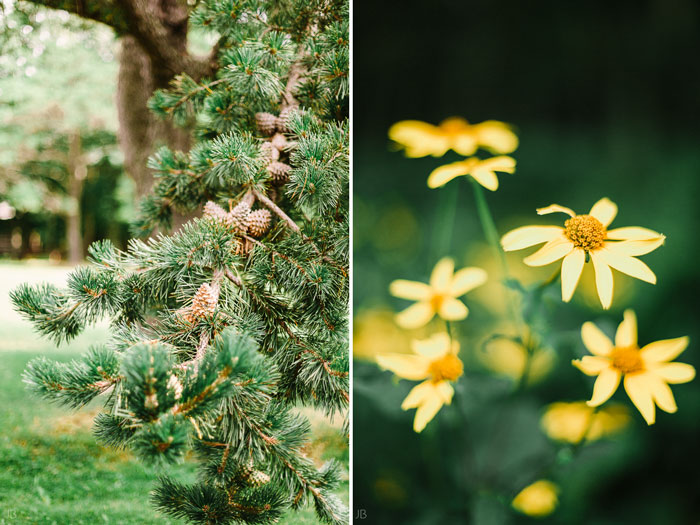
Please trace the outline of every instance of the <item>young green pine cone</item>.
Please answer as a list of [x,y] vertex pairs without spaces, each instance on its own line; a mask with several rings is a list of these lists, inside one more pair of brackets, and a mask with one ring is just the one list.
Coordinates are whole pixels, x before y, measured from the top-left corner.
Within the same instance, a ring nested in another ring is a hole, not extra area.
[[222,222],[226,222],[227,214],[225,210],[220,206],[212,201],[208,201],[205,205],[203,209],[203,216],[214,220]]
[[217,297],[215,296],[213,291],[208,283],[204,283],[200,287],[194,297],[191,308],[192,315],[197,319],[213,314],[217,303]]
[[277,161],[280,157],[280,153],[278,149],[272,145],[272,143],[268,141],[264,141],[260,147],[260,151],[261,157],[266,165],[273,161]]
[[264,485],[270,481],[270,476],[263,472],[259,470],[253,470],[249,475],[247,479],[250,484],[257,487]]
[[261,113],[256,113],[255,118],[257,127],[260,132],[266,135],[271,135],[275,132],[277,125],[277,117],[271,113],[263,112],[259,112]]
[[248,217],[248,232],[254,237],[261,237],[268,231],[271,221],[271,215],[269,211],[265,209],[259,209],[250,213]]
[[266,169],[270,175],[273,180],[278,183],[282,183],[286,182],[289,178],[289,174],[291,167],[283,162],[275,161],[269,164]]
[[[284,151],[288,144],[288,142],[284,135],[280,133],[276,133],[270,141],[273,147],[280,151]],[[277,159],[272,159],[275,160]]]
[[246,233],[248,230],[248,218],[250,214],[250,204],[246,201],[242,201],[234,207],[227,215],[227,224],[230,229],[237,233]]

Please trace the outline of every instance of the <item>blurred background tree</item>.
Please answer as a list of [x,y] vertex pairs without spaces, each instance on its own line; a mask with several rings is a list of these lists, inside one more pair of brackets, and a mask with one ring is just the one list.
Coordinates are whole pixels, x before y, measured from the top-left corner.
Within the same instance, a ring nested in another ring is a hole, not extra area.
[[3,26],[0,86],[0,199],[4,204],[5,212],[0,223],[0,253],[12,253],[20,257],[40,253],[67,258],[74,263],[82,260],[85,247],[92,241],[109,237],[122,247],[127,239],[129,214],[133,207],[133,185],[122,172],[122,157],[117,146],[117,120],[113,102],[116,73],[114,38],[109,30],[80,20],[65,13],[22,4],[17,9],[6,3],[0,22]]

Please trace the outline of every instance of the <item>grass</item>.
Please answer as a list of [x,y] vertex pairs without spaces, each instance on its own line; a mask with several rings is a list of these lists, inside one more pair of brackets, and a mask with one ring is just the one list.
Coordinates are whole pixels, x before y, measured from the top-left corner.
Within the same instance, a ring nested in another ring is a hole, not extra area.
[[[83,352],[91,345],[107,339],[107,324],[90,328],[69,344],[57,349],[51,341],[41,338],[12,310],[8,296],[9,291],[21,282],[49,281],[62,286],[69,268],[39,263],[32,264],[0,263],[0,447],[0,525],[31,524],[167,524],[184,523],[159,515],[149,504],[149,492],[159,471],[140,463],[127,452],[108,449],[97,444],[91,434],[92,419],[98,410],[97,406],[75,411],[52,405],[27,393],[21,380],[21,374],[30,360],[42,354],[56,360],[67,361]],[[330,423],[317,414],[303,409],[312,421],[313,441],[307,451],[319,463],[326,459],[336,458],[347,463],[347,445]],[[312,508],[286,514],[279,523],[287,525],[319,523]],[[168,474],[184,482],[194,480],[196,464],[191,460],[167,469]],[[348,501],[346,481],[339,494],[344,501]]]

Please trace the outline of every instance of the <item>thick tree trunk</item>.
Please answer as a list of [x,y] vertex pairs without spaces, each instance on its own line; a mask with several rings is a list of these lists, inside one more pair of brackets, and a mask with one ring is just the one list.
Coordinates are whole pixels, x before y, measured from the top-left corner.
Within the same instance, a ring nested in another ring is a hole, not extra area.
[[81,223],[80,202],[84,183],[87,173],[87,167],[82,154],[81,138],[79,132],[74,132],[70,138],[70,142],[67,163],[69,173],[68,190],[69,197],[71,201],[71,209],[66,217],[67,227],[68,261],[72,264],[77,264],[81,262],[83,258],[83,238],[81,230]]

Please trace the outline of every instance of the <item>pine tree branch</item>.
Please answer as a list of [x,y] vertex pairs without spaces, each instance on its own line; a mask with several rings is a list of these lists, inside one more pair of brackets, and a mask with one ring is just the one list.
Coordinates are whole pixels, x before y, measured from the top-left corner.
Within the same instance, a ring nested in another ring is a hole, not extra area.
[[301,233],[300,227],[280,208],[270,199],[262,193],[256,189],[251,189],[256,198],[277,215],[284,221],[285,221],[290,228],[297,233]]

